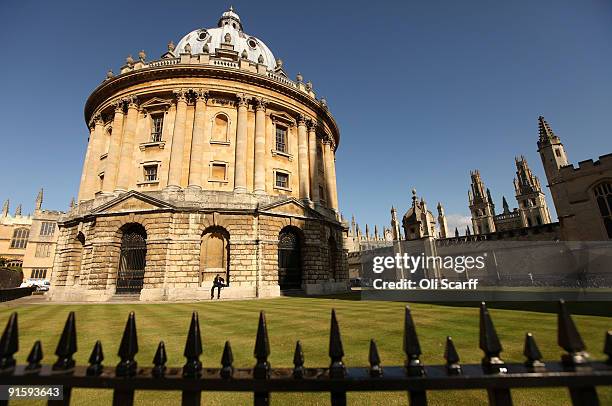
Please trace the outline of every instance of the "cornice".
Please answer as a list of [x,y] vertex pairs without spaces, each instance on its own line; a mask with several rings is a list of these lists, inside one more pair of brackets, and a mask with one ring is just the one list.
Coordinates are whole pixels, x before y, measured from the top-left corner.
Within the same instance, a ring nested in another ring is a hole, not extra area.
[[180,64],[174,65],[139,69],[115,76],[101,83],[91,94],[86,101],[84,111],[85,121],[89,122],[93,113],[95,112],[99,105],[112,98],[120,91],[131,86],[153,80],[177,78],[183,77],[190,78],[203,78],[224,79],[254,85],[274,91],[289,97],[315,111],[317,115],[325,120],[334,134],[335,145],[339,144],[340,137],[338,125],[326,106],[322,105],[319,101],[300,91],[263,75],[247,71],[213,65],[196,65]]

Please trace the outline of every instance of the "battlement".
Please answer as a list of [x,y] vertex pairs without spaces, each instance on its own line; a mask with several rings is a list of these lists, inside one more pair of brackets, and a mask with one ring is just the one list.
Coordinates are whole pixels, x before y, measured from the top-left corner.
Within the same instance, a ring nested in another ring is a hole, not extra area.
[[473,235],[454,237],[436,240],[436,246],[448,246],[473,243],[484,241],[511,240],[519,241],[526,240],[560,240],[560,224],[556,222],[552,223],[517,229],[493,232],[493,233]]
[[578,166],[577,168],[572,164],[567,165],[560,168],[560,174],[565,177],[572,177],[577,175],[581,172],[586,172],[591,170],[595,170],[600,171],[603,169],[612,169],[612,153],[611,153],[600,156],[598,160],[589,159],[578,162]]

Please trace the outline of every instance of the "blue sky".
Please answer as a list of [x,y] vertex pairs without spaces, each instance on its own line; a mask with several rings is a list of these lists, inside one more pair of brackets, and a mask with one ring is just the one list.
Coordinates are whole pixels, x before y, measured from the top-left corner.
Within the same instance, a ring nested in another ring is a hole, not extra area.
[[[543,114],[563,141],[573,163],[612,152],[612,79],[612,2],[602,0],[444,1],[300,1],[232,1],[248,33],[263,39],[277,57],[281,57],[291,78],[300,71],[306,80],[311,80],[318,95],[325,97],[341,129],[341,142],[337,157],[337,179],[341,210],[348,219],[354,213],[360,223],[387,225],[392,203],[402,215],[410,203],[410,191],[414,186],[433,209],[437,200],[443,203],[449,216],[466,216],[470,170],[478,167],[500,210],[502,194],[513,205],[514,156],[522,153],[545,185],[537,147],[537,116]],[[231,3],[224,1],[107,1],[103,2],[3,0],[0,5],[0,35],[4,48],[0,69],[0,151],[0,199],[24,204],[24,211],[31,211],[37,190],[44,186],[46,208],[65,209],[77,192],[87,136],[82,110],[87,97],[111,67],[116,73],[128,54],[136,55],[143,48],[152,60],[164,53],[168,40],[177,41],[192,29],[215,26],[220,15]]]

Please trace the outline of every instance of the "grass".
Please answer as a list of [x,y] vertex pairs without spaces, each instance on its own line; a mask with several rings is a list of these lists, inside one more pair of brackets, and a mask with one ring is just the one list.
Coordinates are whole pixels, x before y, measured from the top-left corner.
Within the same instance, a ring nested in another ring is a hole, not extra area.
[[[219,366],[224,340],[231,340],[236,367],[250,367],[254,365],[253,350],[259,309],[266,312],[272,353],[270,357],[271,366],[292,366],[293,350],[297,339],[302,340],[307,366],[325,366],[329,364],[327,353],[330,312],[335,307],[339,321],[346,355],[344,359],[348,366],[367,365],[369,338],[376,338],[383,364],[403,365],[402,341],[404,304],[396,302],[374,302],[334,299],[296,298],[281,298],[265,300],[187,303],[147,304],[23,305],[14,302],[0,305],[0,322],[3,326],[11,311],[19,311],[20,349],[17,360],[23,364],[34,340],[41,339],[46,363],[54,361],[52,356],[68,312],[76,311],[79,351],[74,355],[79,364],[85,364],[95,341],[99,338],[103,342],[106,366],[118,363],[117,351],[122,331],[129,311],[135,310],[140,351],[136,357],[141,366],[150,364],[158,342],[164,339],[168,354],[168,365],[181,366],[184,362],[182,353],[192,311],[199,311],[204,349],[202,360],[205,366]],[[478,347],[478,308],[471,306],[458,307],[418,303],[411,306],[424,355],[422,359],[427,364],[443,363],[445,335],[452,335],[463,363],[478,363],[482,355]],[[556,314],[534,311],[491,309],[491,313],[504,348],[502,358],[508,362],[523,361],[522,346],[526,329],[534,334],[545,359],[558,360],[562,351],[556,344]],[[574,319],[593,358],[602,358],[604,332],[612,326],[612,318],[581,314]],[[567,389],[554,389],[513,390],[513,397],[516,405],[570,405]],[[487,403],[485,391],[471,391],[428,392],[431,404],[475,405]],[[364,405],[406,405],[406,393],[353,393],[348,396],[349,404]],[[277,405],[292,404],[329,405],[329,394],[274,394],[271,402]],[[251,404],[251,394],[204,393],[203,405]],[[74,405],[111,404],[111,391],[74,390]],[[160,405],[180,403],[180,394],[169,392],[137,392],[137,404]],[[612,404],[612,389],[599,388],[601,404]]]

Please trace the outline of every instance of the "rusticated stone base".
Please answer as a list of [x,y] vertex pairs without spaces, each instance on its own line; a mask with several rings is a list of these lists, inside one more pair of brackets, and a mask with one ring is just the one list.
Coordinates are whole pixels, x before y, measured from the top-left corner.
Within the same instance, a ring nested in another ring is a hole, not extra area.
[[[115,296],[123,233],[135,224],[142,229],[146,239],[146,263],[140,301],[153,301],[210,300],[211,278],[219,271],[229,285],[221,291],[222,298],[279,297],[279,233],[290,229],[299,239],[301,284],[306,294],[325,294],[348,290],[348,273],[347,256],[342,237],[346,227],[336,220],[336,213],[311,208],[292,198],[259,197],[251,194],[215,193],[193,190],[175,191],[140,193],[128,192],[109,200],[107,195],[102,200],[86,202],[69,213],[60,223],[60,233],[50,296],[53,301],[106,301]],[[202,238],[212,231],[221,232],[227,239],[227,266],[220,271],[214,270],[203,276]]]

